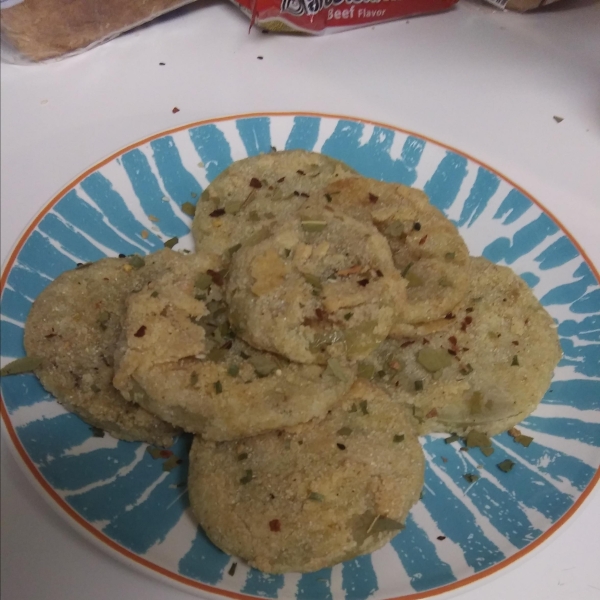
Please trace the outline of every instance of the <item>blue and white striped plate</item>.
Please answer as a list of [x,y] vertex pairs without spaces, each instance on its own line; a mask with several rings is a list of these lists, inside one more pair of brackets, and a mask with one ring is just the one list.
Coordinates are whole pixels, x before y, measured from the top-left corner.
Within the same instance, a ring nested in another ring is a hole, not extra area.
[[[504,434],[493,439],[495,453],[487,459],[479,451],[459,452],[459,444],[446,445],[440,435],[422,438],[427,460],[424,496],[411,512],[404,531],[380,551],[313,574],[264,575],[215,549],[190,518],[185,487],[186,461],[171,471],[162,471],[163,459],[153,460],[143,444],[93,437],[89,427],[60,407],[31,374],[2,379],[2,417],[24,465],[56,505],[104,547],[191,591],[237,598],[252,596],[306,600],[421,598],[464,585],[518,559],[555,531],[579,506],[600,475],[600,290],[597,273],[569,234],[537,202],[498,173],[463,154],[409,132],[365,121],[321,115],[274,114],[234,117],[194,124],[144,140],[108,158],[76,179],[44,208],[17,244],[2,278],[1,330],[3,363],[23,355],[23,326],[32,301],[58,274],[80,263],[125,253],[147,253],[161,248],[165,239],[178,235],[181,248],[192,248],[189,217],[180,210],[183,203],[194,201],[213,178],[234,160],[272,150],[300,148],[322,152],[344,161],[366,176],[423,188],[436,206],[458,225],[472,253],[512,267],[528,283],[557,322],[564,355],[541,406],[519,428],[535,441],[526,449]],[[190,439],[181,437],[173,450],[184,457]],[[507,457],[516,464],[507,474],[495,466]],[[476,471],[481,477],[471,485],[462,476]],[[232,562],[238,562],[234,575],[229,575]]]

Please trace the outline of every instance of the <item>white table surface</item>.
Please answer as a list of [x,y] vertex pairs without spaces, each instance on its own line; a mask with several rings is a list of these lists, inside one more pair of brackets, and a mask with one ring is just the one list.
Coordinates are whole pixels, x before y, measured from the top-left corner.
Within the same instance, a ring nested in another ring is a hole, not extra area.
[[[400,126],[458,148],[494,167],[542,201],[576,237],[597,267],[600,260],[600,4],[581,0],[568,0],[532,15],[505,13],[465,0],[447,13],[317,38],[247,33],[248,21],[232,5],[203,1],[80,56],[52,64],[31,66],[2,65],[1,160],[1,256],[3,264],[22,230],[48,200],[79,173],[106,156],[139,139],[168,128],[212,117],[260,111],[314,111],[362,117]],[[183,600],[192,596],[118,561],[82,537],[40,495],[14,460],[3,430],[1,464],[2,522],[2,600],[97,600],[104,599]],[[526,598],[537,600],[588,600],[600,598],[600,493],[597,488],[571,520],[536,551],[490,578],[447,595],[464,600]],[[560,125],[552,117],[564,117]]]

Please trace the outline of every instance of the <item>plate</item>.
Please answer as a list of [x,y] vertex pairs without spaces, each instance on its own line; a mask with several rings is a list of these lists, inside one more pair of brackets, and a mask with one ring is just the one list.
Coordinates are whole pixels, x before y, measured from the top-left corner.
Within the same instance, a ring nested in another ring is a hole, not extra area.
[[[112,155],[74,180],[41,211],[16,245],[3,273],[1,304],[2,364],[23,355],[23,326],[32,302],[51,280],[77,264],[123,253],[149,253],[162,247],[165,239],[180,237],[179,249],[193,249],[189,217],[180,209],[184,202],[194,202],[213,178],[233,161],[275,148],[316,150],[342,160],[366,176],[423,188],[430,198],[459,228],[472,253],[511,267],[525,280],[556,321],[564,354],[541,406],[519,428],[535,440],[527,449],[505,434],[493,438],[494,454],[486,458],[477,450],[462,452],[458,443],[445,444],[443,435],[421,438],[427,461],[424,495],[411,512],[404,531],[379,551],[312,574],[265,575],[214,548],[190,517],[185,484],[189,436],[181,436],[172,450],[184,460],[172,470],[163,470],[164,459],[151,457],[145,444],[118,441],[108,436],[96,437],[86,424],[60,407],[31,374],[2,379],[2,418],[22,463],[57,508],[97,542],[133,564],[197,593],[238,598],[260,597],[308,600],[423,598],[453,589],[488,575],[526,555],[561,526],[580,505],[600,476],[600,289],[597,272],[572,237],[543,206],[508,179],[469,156],[420,135],[373,122],[342,117],[310,114],[262,114],[225,118],[193,124],[153,136]],[[506,458],[516,463],[508,474],[496,467]],[[474,471],[481,477],[471,484],[462,475]]]

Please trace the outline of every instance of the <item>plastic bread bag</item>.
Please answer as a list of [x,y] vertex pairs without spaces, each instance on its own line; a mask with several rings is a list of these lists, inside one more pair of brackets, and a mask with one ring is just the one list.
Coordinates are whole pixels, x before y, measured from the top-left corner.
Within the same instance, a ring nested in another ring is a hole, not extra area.
[[60,58],[86,50],[115,37],[126,31],[151,20],[167,12],[189,3],[194,0],[0,0],[0,29],[2,40],[2,59],[7,62],[20,63],[36,62]]
[[448,9],[459,0],[232,0],[251,20],[251,25],[255,25],[264,30],[280,32],[293,32],[311,34],[323,34],[357,28],[374,24]]

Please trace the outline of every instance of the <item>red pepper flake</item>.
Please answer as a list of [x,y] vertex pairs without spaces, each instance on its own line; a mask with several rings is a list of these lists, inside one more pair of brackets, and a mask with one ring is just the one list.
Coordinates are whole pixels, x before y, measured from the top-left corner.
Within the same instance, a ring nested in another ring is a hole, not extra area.
[[301,175],[305,175],[306,173],[302,170],[297,170],[297,172],[296,170],[297,174]]
[[366,278],[358,281],[358,285],[364,287],[369,284],[369,279]]
[[464,352],[469,351],[469,348],[467,347],[463,347],[462,350]]
[[451,312],[450,312],[445,315],[445,319],[449,320],[454,319],[457,317]]
[[165,459],[170,458],[173,454],[173,452],[167,449],[161,449],[159,453],[160,458],[164,458]]
[[318,308],[314,310],[316,311],[315,312],[316,316],[319,320],[323,320],[325,317],[325,311],[322,310],[324,309]]
[[376,275],[379,277],[383,277],[383,272],[379,269],[376,270]]
[[309,194],[304,192],[301,192],[300,195],[300,197],[303,197],[308,198],[309,196]]
[[215,271],[211,269],[209,269],[206,273],[210,276],[214,284],[218,286],[222,286],[224,283],[224,279],[222,273],[218,271]]
[[446,539],[446,536],[442,535],[438,536],[437,535],[437,539],[440,541],[442,541]]
[[415,343],[415,341],[414,340],[410,340],[403,343],[402,343],[400,347],[403,348],[407,347]]
[[447,350],[450,355],[455,356],[457,355],[457,352],[455,350],[449,349]]
[[172,113],[175,114],[181,111],[180,110],[178,107],[174,107],[172,110]]
[[209,216],[214,218],[215,217],[219,217],[225,214],[225,212],[226,212],[224,208],[219,208],[209,213]]
[[300,192],[296,191],[295,192],[294,190],[293,195],[298,197],[300,196]]
[[472,317],[468,316],[466,317],[465,317],[464,321],[467,325],[471,324],[473,320]]
[[280,532],[281,530],[281,524],[279,520],[278,519],[274,519],[269,522],[269,527],[270,531],[275,532]]
[[228,350],[232,348],[233,342],[232,340],[228,340],[220,347],[223,349]]
[[374,204],[378,201],[379,197],[377,195],[370,193],[368,195],[370,204],[371,203]]
[[450,336],[448,339],[452,346],[456,346],[457,344],[457,338],[454,336]]
[[512,341],[512,344],[516,346],[520,345],[519,344],[519,342],[517,341]]
[[282,177],[277,180],[278,183],[282,183],[285,179],[285,176]]
[[433,408],[432,410],[428,412],[425,416],[427,418],[433,418],[437,416],[438,416],[438,412],[436,408]]
[[258,189],[262,188],[262,184],[260,180],[258,178],[254,177],[252,177],[249,183],[250,187],[257,189]]
[[53,330],[51,333],[44,336],[46,339],[50,339],[56,336],[57,335]]
[[423,245],[426,242],[428,235],[424,235],[419,241],[419,245]]
[[469,313],[473,312],[474,309],[472,307],[468,307],[467,309],[466,307],[466,312]]
[[146,331],[146,326],[142,325],[134,334],[134,336],[140,338],[144,336]]

